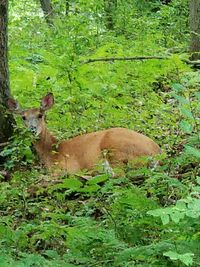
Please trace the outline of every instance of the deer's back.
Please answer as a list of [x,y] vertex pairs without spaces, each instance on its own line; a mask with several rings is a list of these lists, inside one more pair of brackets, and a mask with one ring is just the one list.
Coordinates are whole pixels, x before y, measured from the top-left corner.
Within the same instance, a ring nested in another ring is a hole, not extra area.
[[58,153],[59,153],[59,159],[61,168],[66,169],[70,172],[74,172],[84,168],[89,169],[93,168],[95,164],[97,164],[100,159],[106,156],[108,161],[112,164],[124,162],[142,156],[154,155],[160,153],[160,149],[158,145],[151,139],[147,137],[142,134],[136,132],[125,128],[111,128],[111,129],[94,132],[75,137],[66,141],[61,142]]

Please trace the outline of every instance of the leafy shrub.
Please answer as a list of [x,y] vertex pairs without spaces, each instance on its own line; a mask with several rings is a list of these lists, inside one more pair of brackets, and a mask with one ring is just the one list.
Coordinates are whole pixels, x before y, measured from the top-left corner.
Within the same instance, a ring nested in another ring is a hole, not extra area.
[[57,180],[36,164],[31,148],[32,139],[18,120],[15,135],[1,155],[7,158],[5,167],[10,170],[11,178],[7,180],[1,174],[0,203],[0,245],[1,251],[0,266],[123,266],[198,266],[199,258],[199,151],[199,72],[193,71],[181,61],[182,55],[176,54],[162,60],[100,62],[84,63],[87,58],[119,57],[145,55],[170,55],[171,51],[184,52],[188,36],[188,9],[186,1],[175,0],[166,6],[157,1],[119,1],[113,13],[114,28],[110,31],[106,26],[106,19],[103,1],[82,1],[70,2],[69,16],[64,16],[65,1],[52,1],[56,11],[54,26],[48,29],[37,2],[19,1],[10,3],[10,70],[12,94],[21,104],[23,108],[38,107],[42,96],[50,91],[54,93],[56,101],[54,107],[47,114],[48,127],[60,139],[105,128],[119,126],[131,128],[150,136],[162,147],[163,152],[162,165],[153,170],[144,168],[137,170],[127,166],[116,179],[111,179],[106,175],[101,173],[88,181],[76,176],[64,176]]

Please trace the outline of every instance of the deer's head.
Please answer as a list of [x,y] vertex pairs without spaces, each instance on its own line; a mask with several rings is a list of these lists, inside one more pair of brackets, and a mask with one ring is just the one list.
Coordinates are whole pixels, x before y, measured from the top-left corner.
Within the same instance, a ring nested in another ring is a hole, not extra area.
[[33,108],[25,110],[21,109],[19,103],[15,100],[11,98],[10,97],[7,101],[7,105],[9,109],[10,110],[15,113],[21,115],[22,118],[25,124],[32,133],[37,136],[41,133],[44,127],[45,123],[44,119],[45,117],[45,111],[49,109],[53,106],[54,102],[54,97],[52,93],[48,93],[47,95],[42,98],[40,107],[38,108]]

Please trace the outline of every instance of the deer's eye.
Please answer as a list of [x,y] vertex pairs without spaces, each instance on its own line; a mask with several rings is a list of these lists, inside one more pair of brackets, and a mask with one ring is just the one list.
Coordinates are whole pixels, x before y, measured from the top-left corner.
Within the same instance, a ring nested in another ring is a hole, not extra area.
[[26,117],[24,116],[21,117],[23,118],[21,119],[26,120]]
[[38,117],[40,120],[43,116],[43,114],[39,114]]

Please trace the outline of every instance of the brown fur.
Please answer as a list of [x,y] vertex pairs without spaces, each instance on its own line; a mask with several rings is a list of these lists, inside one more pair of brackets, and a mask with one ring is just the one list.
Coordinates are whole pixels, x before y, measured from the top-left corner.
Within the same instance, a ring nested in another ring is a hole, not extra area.
[[66,170],[69,173],[73,173],[83,169],[93,169],[104,156],[104,150],[108,155],[108,161],[112,166],[117,164],[124,163],[142,156],[152,156],[159,153],[161,151],[158,145],[151,139],[141,134],[131,130],[123,128],[114,128],[86,134],[61,142],[56,149],[56,139],[44,128],[40,135],[40,140],[35,143],[36,150],[41,160],[47,168],[53,168]]

